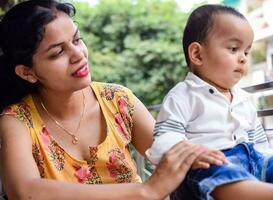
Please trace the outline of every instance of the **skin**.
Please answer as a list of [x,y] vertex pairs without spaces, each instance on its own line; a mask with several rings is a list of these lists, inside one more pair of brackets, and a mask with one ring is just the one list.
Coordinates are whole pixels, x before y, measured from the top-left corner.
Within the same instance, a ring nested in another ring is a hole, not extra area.
[[[76,26],[68,16],[61,12],[57,12],[54,20],[45,26],[45,34],[33,58],[33,68],[17,64],[15,71],[17,75],[31,83],[39,82],[39,92],[33,99],[43,121],[56,141],[70,154],[81,160],[87,160],[89,156],[88,146],[96,146],[105,140],[106,134],[106,123],[97,100],[89,85],[91,83],[90,76],[75,76],[75,71],[82,67],[88,67],[88,55],[86,47],[80,37]],[[0,166],[3,184],[9,199],[37,199],[41,200],[62,199],[70,200],[83,199],[101,200],[116,199],[156,200],[163,199],[178,186],[195,160],[205,151],[203,147],[185,142],[181,142],[174,146],[163,158],[154,173],[147,182],[140,184],[122,184],[88,185],[62,182],[54,180],[41,179],[37,166],[32,155],[32,143],[28,130],[23,123],[11,116],[0,116],[0,139],[1,143],[0,156],[1,161]],[[151,115],[140,101],[135,98],[135,109],[133,117],[134,123],[132,135],[132,143],[142,155],[152,142],[152,132],[155,122]],[[64,132],[53,123],[41,107],[39,98],[43,101],[50,114],[68,130],[75,130],[80,118],[83,107],[83,93],[85,97],[85,110],[81,125],[77,133],[79,140],[77,145],[71,144],[71,137]]]
[[[189,46],[189,55],[191,62],[191,66],[195,74],[197,74],[200,78],[217,88],[227,99],[230,103],[232,100],[232,95],[230,90],[234,85],[240,81],[247,69],[247,56],[253,41],[253,32],[251,26],[246,20],[230,14],[222,14],[215,15],[213,29],[209,34],[206,41],[202,44],[195,42]],[[273,185],[252,180],[250,181],[242,181],[223,185],[218,187],[213,191],[212,196],[218,200],[232,200],[236,199],[245,200],[267,200],[272,199],[273,191]]]

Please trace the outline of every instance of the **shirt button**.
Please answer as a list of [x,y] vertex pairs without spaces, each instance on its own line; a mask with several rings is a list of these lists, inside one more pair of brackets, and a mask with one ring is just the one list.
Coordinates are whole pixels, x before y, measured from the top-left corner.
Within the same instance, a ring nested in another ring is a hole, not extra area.
[[232,134],[232,139],[235,140],[238,138],[236,136],[233,132]]
[[212,95],[214,92],[214,90],[210,88],[209,91]]

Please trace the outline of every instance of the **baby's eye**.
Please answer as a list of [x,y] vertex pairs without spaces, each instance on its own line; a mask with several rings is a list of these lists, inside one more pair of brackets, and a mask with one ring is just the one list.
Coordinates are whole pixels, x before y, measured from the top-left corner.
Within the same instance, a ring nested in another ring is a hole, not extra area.
[[228,50],[229,48],[230,52],[234,53],[237,52],[238,48],[236,47],[229,47]]
[[249,54],[248,50],[246,53],[245,51],[245,56],[248,56]]

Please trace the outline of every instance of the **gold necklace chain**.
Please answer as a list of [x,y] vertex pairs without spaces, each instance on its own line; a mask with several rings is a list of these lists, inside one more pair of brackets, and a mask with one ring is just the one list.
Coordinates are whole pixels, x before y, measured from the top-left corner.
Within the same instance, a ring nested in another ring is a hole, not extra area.
[[63,128],[63,124],[62,126],[61,123],[56,120],[49,112],[46,108],[40,97],[38,97],[41,105],[43,109],[51,120],[60,128],[66,133],[72,137],[72,144],[76,145],[77,144],[79,139],[78,138],[76,135],[76,134],[78,131],[84,115],[85,107],[85,96],[83,91],[82,90],[83,100],[83,109],[81,115],[81,117],[74,133],[68,130],[64,127]]

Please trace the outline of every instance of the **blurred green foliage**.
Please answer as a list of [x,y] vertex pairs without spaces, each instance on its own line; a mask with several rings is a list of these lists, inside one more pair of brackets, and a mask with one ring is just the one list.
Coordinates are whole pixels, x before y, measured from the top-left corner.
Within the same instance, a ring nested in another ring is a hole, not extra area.
[[92,80],[118,83],[129,87],[146,105],[150,105],[160,103],[170,88],[183,79],[187,71],[185,60],[182,54],[182,49],[181,40],[183,28],[186,21],[187,15],[178,10],[175,2],[171,0],[99,0],[96,6],[92,7],[85,3],[74,2],[77,12],[75,19],[79,26],[83,38],[89,50],[89,57],[91,65]]

